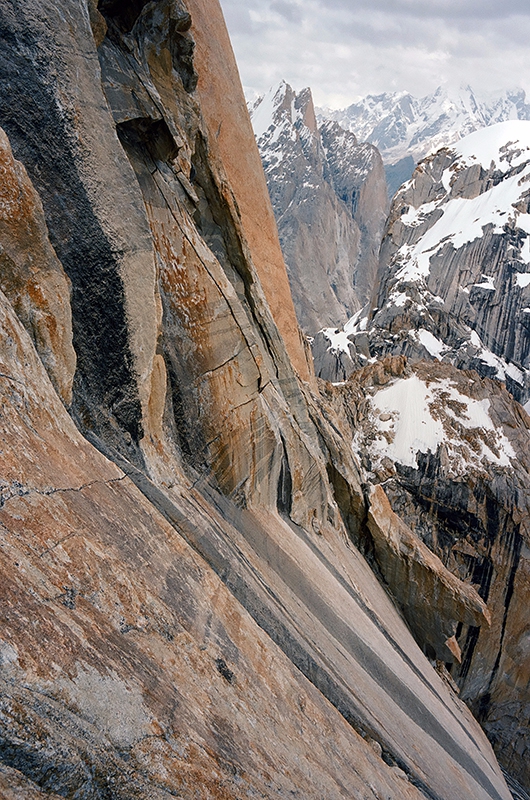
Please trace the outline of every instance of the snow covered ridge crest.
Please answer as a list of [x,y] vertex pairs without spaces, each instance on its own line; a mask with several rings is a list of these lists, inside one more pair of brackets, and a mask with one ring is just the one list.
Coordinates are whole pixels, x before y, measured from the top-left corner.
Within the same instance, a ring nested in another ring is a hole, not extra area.
[[[451,149],[443,151],[423,161],[412,179],[401,188],[396,199],[395,209],[399,209],[400,223],[406,227],[417,229],[422,234],[403,244],[398,252],[404,265],[397,272],[396,277],[413,281],[429,275],[432,258],[450,243],[455,250],[482,237],[486,227],[491,226],[491,233],[502,235],[508,228],[523,234],[520,248],[513,246],[513,256],[525,264],[530,264],[530,213],[530,121],[508,121],[473,133]],[[494,277],[485,262],[480,282],[474,285],[495,292]],[[426,202],[421,190],[425,175],[430,175],[433,181]],[[446,158],[451,159],[449,164],[439,176],[440,163]]]
[[448,379],[433,381],[422,380],[416,373],[409,377],[396,380],[387,387],[378,389],[369,400],[369,437],[360,433],[354,442],[354,449],[364,449],[371,454],[372,469],[377,471],[387,459],[407,467],[418,468],[418,454],[436,453],[439,447],[444,449],[448,474],[455,476],[465,475],[470,466],[488,468],[490,464],[502,467],[509,467],[515,451],[501,428],[496,427],[490,415],[490,400],[486,398],[478,400],[460,392],[454,382]]
[[323,332],[329,347],[340,353],[342,366],[348,354],[353,368],[388,354],[403,354],[414,360],[442,360],[464,368],[476,369],[482,376],[500,379],[522,404],[530,399],[530,121],[510,120],[473,133],[450,149],[446,148],[420,162],[411,180],[395,196],[380,254],[380,284],[375,302],[347,323],[343,332],[354,346],[348,345],[345,336]]
[[337,121],[346,129],[352,131],[360,138],[376,145],[382,153],[385,163],[393,164],[407,157],[412,158],[416,161],[444,146],[449,146],[476,130],[508,120],[530,120],[530,106],[522,89],[514,89],[501,93],[479,95],[469,86],[464,86],[457,90],[450,90],[440,87],[432,94],[419,98],[405,92],[368,95],[342,110],[317,109],[320,117]]
[[[453,480],[465,479],[469,472],[492,475],[492,469],[511,470],[519,447],[510,418],[516,405],[500,386],[477,378],[473,373],[458,370],[450,365],[440,363],[411,365],[403,359],[394,358],[368,367],[357,374],[353,384],[361,386],[364,400],[352,444],[354,451],[360,455],[369,479],[377,481],[386,480],[394,476],[397,469],[407,468],[417,470],[422,459],[434,458],[445,476]],[[344,392],[351,391],[347,383]]]
[[251,109],[251,117],[254,131],[262,156],[265,155],[277,165],[282,161],[286,154],[285,146],[290,140],[296,141],[298,137],[304,140],[310,140],[315,136],[317,129],[317,124],[312,102],[308,104],[307,99],[311,89],[304,89],[297,95],[286,82],[282,81],[278,86],[272,88],[264,95],[256,100]]

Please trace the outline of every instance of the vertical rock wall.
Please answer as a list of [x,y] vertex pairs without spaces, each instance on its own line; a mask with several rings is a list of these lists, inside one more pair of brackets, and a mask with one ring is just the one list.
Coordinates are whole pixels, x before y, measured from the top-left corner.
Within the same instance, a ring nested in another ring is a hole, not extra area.
[[353,134],[343,130],[337,123],[330,122],[318,127],[310,88],[297,93],[283,81],[278,87],[269,91],[252,109],[252,118],[286,262],[297,316],[305,333],[314,336],[321,328],[343,324],[370,299],[377,270],[379,249],[385,221],[388,202],[382,160],[372,145],[359,143]]
[[310,372],[304,347],[301,343],[273,213],[243,94],[236,64],[220,7],[205,0],[197,0],[193,12],[196,23],[196,62],[199,75],[197,94],[200,99],[201,109],[210,137],[212,152],[221,158],[237,207],[243,229],[270,308],[287,348],[292,364],[303,379],[309,379]]
[[[194,57],[195,40],[220,58],[226,47],[218,3],[139,2],[67,0],[13,3],[1,5],[0,121],[41,199],[49,238],[71,284],[72,341],[77,362],[68,412],[53,386],[54,370],[11,307],[18,299],[0,294],[0,365],[2,468],[0,487],[0,763],[27,792],[120,800],[242,796],[330,798],[364,795],[375,797],[504,800],[510,797],[489,745],[475,721],[425,659],[392,602],[347,534],[364,523],[366,508],[357,465],[339,417],[296,373],[297,339],[276,322],[265,295],[279,289],[260,283],[260,260],[279,275],[281,263],[270,257],[271,227],[262,238],[251,226],[269,213],[265,203],[250,223],[238,195],[253,176],[256,151],[230,188],[230,156],[216,146],[215,104],[203,111],[200,83],[213,67]],[[63,326],[65,353],[68,357],[68,281],[61,276],[56,314]],[[226,108],[227,127],[237,127],[243,97],[226,93],[235,101]],[[292,333],[297,330],[287,298],[286,313]],[[247,201],[260,203],[261,190]]]

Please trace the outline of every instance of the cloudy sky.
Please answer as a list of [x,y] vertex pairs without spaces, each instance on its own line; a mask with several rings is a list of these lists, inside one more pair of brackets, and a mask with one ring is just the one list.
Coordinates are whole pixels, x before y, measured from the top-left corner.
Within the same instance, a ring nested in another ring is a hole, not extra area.
[[405,89],[418,96],[431,92],[440,84],[455,86],[469,84],[479,92],[521,87],[530,95],[530,3],[526,0],[221,0],[245,88],[260,94],[283,78],[297,89],[311,85],[317,104],[341,108],[360,95]]

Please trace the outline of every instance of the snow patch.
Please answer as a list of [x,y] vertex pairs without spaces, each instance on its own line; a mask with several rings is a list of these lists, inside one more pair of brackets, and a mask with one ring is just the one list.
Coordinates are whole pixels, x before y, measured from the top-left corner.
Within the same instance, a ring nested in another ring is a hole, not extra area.
[[407,212],[401,215],[401,222],[410,227],[416,227],[422,223],[427,215],[431,213],[437,206],[437,201],[432,201],[422,205],[416,209],[411,206],[408,208]]
[[530,283],[530,273],[517,273],[516,278],[516,282],[518,286],[522,288],[526,288]]
[[459,141],[453,148],[459,157],[469,165],[478,163],[488,170],[493,163],[495,168],[505,172],[512,168],[521,164],[530,159],[530,122],[526,120],[508,120],[474,132]]
[[523,371],[513,364],[505,361],[504,359],[496,355],[483,345],[481,338],[476,331],[471,331],[470,339],[471,343],[478,351],[476,357],[484,363],[492,367],[496,370],[495,377],[502,381],[506,381],[507,376],[523,387],[526,379]]
[[344,326],[344,332],[348,335],[352,335],[366,330],[368,323],[368,316],[366,313],[367,307],[365,307],[353,315]]
[[416,339],[427,351],[427,352],[438,360],[441,360],[442,356],[450,349],[445,343],[436,337],[428,330],[422,328],[415,331],[411,331],[410,334],[412,338]]
[[319,331],[330,341],[330,345],[328,348],[328,352],[343,352],[350,356],[350,346],[352,343],[349,339],[347,334],[344,330],[340,330],[336,328],[326,328]]
[[406,303],[409,298],[407,294],[403,292],[398,291],[390,294],[389,299],[386,305],[389,307],[395,306],[396,307],[404,307]]
[[495,286],[494,284],[495,276],[489,276],[484,274],[480,277],[484,280],[480,283],[473,284],[475,287],[485,289],[491,291],[495,291]]
[[[510,467],[510,459],[515,458],[515,452],[503,431],[495,426],[489,413],[490,403],[488,399],[476,400],[460,393],[454,384],[447,379],[428,384],[415,375],[408,378],[397,380],[389,386],[377,391],[371,400],[371,421],[377,437],[366,443],[376,463],[385,457],[405,466],[418,468],[417,453],[435,453],[441,443],[447,448],[451,468],[462,474],[470,463],[480,464],[483,459],[502,467]],[[458,432],[463,428],[471,433],[465,437]]]

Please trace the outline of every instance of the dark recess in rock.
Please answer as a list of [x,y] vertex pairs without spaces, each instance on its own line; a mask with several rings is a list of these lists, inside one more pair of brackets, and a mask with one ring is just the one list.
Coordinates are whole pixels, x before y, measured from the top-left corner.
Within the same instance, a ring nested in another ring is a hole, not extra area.
[[185,33],[191,23],[191,18],[187,14],[176,19],[172,19],[170,23],[170,43],[173,67],[181,76],[186,91],[191,93],[195,90],[198,80],[198,76],[194,69],[193,62],[193,56],[195,44],[191,36]]
[[74,384],[72,413],[81,429],[92,429],[138,463],[142,461],[137,444],[142,437],[141,412],[128,338],[123,287],[119,271],[120,254],[114,251],[94,212],[79,175],[72,143],[54,93],[54,77],[46,60],[40,56],[42,44],[32,37],[31,25],[25,24],[23,8],[17,16],[4,6],[0,10],[0,125],[7,131],[16,158],[24,164],[42,200],[51,241],[73,286],[71,299],[74,348],[77,356],[77,368]]
[[130,32],[143,9],[151,0],[99,0],[98,5],[98,9],[108,21],[114,21],[118,28],[124,33]]
[[278,482],[277,503],[278,511],[287,515],[290,514],[292,506],[292,478],[285,446],[284,444],[284,452],[282,460]]
[[137,118],[120,124],[116,126],[118,137],[127,154],[135,149],[139,155],[145,158],[146,154],[154,162],[159,161],[168,162],[178,154],[178,148],[164,119],[156,120],[148,118]]
[[[193,414],[191,409],[195,407],[194,395],[191,387],[192,379],[186,370],[179,344],[183,334],[163,290],[161,296],[164,318],[164,333],[160,346],[165,362],[170,388],[167,399],[168,407],[165,417],[167,423],[172,427],[181,450],[191,467],[204,471],[208,469],[205,459],[207,445],[201,434],[201,426],[197,425],[198,409]],[[136,174],[144,196],[157,195],[159,191],[153,180],[152,174],[156,169],[157,162],[167,164],[178,154],[178,148],[165,121],[148,118],[138,118],[117,125],[117,134]]]
[[[130,0],[99,0],[98,9],[109,26],[109,37],[118,42],[124,34],[136,33],[142,35],[143,30],[155,31],[168,43],[173,69],[180,75],[186,92],[193,92],[196,88],[198,77],[193,64],[195,42],[189,31],[192,24],[192,19],[184,4],[178,0]],[[142,16],[145,7],[145,20]]]
[[353,500],[351,488],[347,481],[341,474],[331,460],[327,465],[327,472],[336,502],[347,530],[353,542],[369,560],[373,555],[373,549],[371,536],[365,524],[366,520],[366,511],[367,505],[361,509]]
[[226,202],[221,196],[217,185],[212,175],[208,160],[208,147],[202,135],[198,132],[192,158],[192,167],[194,171],[194,185],[204,202],[200,204],[194,216],[195,221],[201,234],[218,259],[228,278],[240,296],[244,296],[249,303],[253,302],[249,289],[254,279],[248,267],[248,262],[242,250],[240,238],[234,228],[233,222],[226,206]]
[[235,676],[233,672],[229,668],[224,659],[218,656],[215,661],[217,670],[220,674],[228,683],[232,684],[235,680]]

